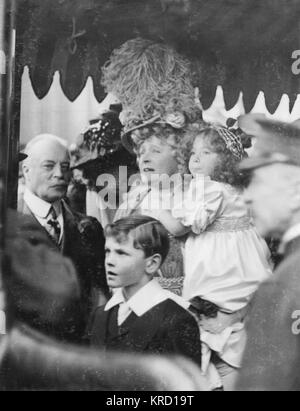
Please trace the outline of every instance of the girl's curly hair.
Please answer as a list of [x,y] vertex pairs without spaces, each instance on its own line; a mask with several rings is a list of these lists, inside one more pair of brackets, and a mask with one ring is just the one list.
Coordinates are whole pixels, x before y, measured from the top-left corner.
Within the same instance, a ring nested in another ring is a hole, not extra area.
[[183,129],[176,129],[166,124],[159,124],[155,123],[136,130],[132,132],[131,136],[134,146],[134,150],[138,159],[141,146],[145,141],[154,136],[170,146],[172,150],[174,157],[178,164],[178,172],[183,175],[189,173],[188,169],[188,165],[190,153],[192,146],[192,140],[189,134]]
[[[249,174],[240,171],[239,168],[240,160],[238,160],[226,146],[225,142],[219,134],[216,128],[208,124],[193,130],[190,133],[193,142],[199,137],[205,140],[213,151],[218,154],[220,160],[213,173],[210,177],[212,180],[231,185],[239,189],[245,188],[249,183]],[[249,147],[249,140],[246,135],[241,137],[244,148]],[[246,151],[244,157],[248,157]]]

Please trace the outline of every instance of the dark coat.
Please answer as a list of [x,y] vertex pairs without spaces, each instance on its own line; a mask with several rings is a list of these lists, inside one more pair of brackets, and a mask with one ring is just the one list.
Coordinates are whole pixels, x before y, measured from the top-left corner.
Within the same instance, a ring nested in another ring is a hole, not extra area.
[[196,364],[201,365],[201,345],[198,325],[192,315],[172,300],[169,299],[157,305],[140,317],[132,313],[119,328],[117,324],[117,318],[118,306],[114,307],[110,310],[104,312],[104,307],[100,307],[96,310],[91,328],[90,337],[91,344],[96,347],[111,350],[134,352],[160,354],[172,354],[183,355],[193,360]]
[[[102,228],[100,224],[95,218],[86,216],[82,214],[75,212],[69,207],[65,201],[62,201],[62,205],[64,222],[64,234],[60,250],[64,256],[69,257],[73,263],[77,271],[81,292],[81,299],[86,323],[88,321],[88,317],[95,306],[96,301],[93,300],[95,291],[99,290],[108,297],[108,287],[106,281],[104,262],[104,245],[105,241]],[[33,215],[25,202],[22,202],[20,211],[27,215]],[[52,243],[53,249],[59,250],[59,248],[44,229]],[[41,227],[38,221],[34,218],[35,224]]]
[[248,327],[248,341],[244,358],[240,381],[237,386],[238,390],[288,391],[293,390],[300,390],[300,270],[300,236],[288,244],[284,259],[275,272],[274,277],[261,285],[254,299]]

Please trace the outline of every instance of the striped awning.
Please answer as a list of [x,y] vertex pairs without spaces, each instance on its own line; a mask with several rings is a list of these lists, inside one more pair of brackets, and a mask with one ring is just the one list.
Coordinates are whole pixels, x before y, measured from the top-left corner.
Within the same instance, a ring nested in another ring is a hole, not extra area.
[[300,2],[296,0],[39,0],[18,0],[19,6],[17,24],[17,60],[19,74],[27,64],[35,94],[40,98],[46,95],[52,83],[55,71],[60,71],[61,85],[64,93],[70,101],[74,101],[82,91],[89,76],[93,78],[95,96],[100,101],[104,95],[100,82],[102,66],[109,56],[112,50],[131,38],[139,36],[169,43],[192,60],[195,74],[195,86],[199,87],[204,108],[209,107],[214,99],[217,85],[222,85],[227,109],[236,104],[241,90],[244,95],[244,103],[246,110],[253,107],[259,91],[265,91],[267,109],[272,112],[276,109],[284,92],[289,95],[291,108],[300,89],[300,75],[292,73],[292,52],[300,48]]

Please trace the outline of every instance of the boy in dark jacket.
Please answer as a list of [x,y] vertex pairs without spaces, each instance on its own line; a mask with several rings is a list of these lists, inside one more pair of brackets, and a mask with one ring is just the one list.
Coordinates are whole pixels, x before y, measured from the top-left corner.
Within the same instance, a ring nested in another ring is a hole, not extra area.
[[111,350],[154,353],[159,354],[180,354],[190,358],[200,366],[201,362],[201,346],[198,326],[194,318],[187,310],[189,303],[172,293],[163,289],[154,278],[157,272],[167,256],[169,249],[168,233],[160,222],[150,217],[144,216],[131,216],[118,221],[106,227],[106,258],[105,265],[108,285],[115,290],[113,296],[104,307],[99,307],[95,313],[91,329],[91,345]]

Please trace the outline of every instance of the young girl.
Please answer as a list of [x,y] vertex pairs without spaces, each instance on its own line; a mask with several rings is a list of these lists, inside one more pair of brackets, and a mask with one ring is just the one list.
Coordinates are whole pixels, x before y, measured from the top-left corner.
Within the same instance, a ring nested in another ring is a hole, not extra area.
[[272,274],[269,266],[267,246],[257,233],[242,197],[245,178],[238,170],[238,164],[245,154],[240,137],[227,128],[215,126],[208,126],[194,132],[194,141],[189,164],[189,168],[193,178],[182,204],[172,210],[172,215],[166,211],[160,211],[156,216],[166,227],[169,231],[178,236],[189,231],[185,247],[185,277],[183,291],[183,297],[191,301],[191,309],[197,316],[199,320],[203,345],[203,367],[211,361],[215,364],[222,377],[225,389],[232,388],[236,370],[240,367],[245,341],[244,320],[251,298],[261,282],[267,279]]

